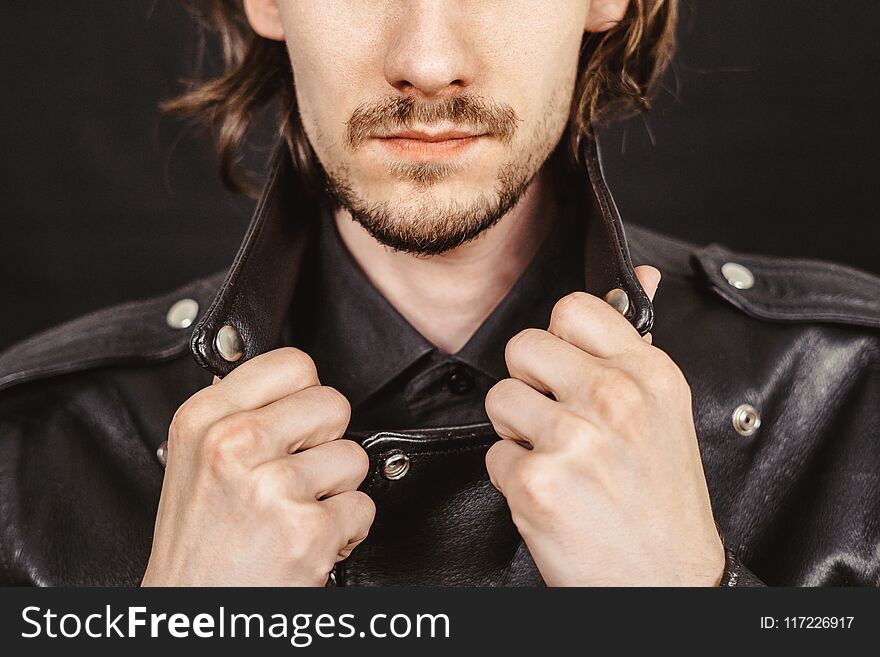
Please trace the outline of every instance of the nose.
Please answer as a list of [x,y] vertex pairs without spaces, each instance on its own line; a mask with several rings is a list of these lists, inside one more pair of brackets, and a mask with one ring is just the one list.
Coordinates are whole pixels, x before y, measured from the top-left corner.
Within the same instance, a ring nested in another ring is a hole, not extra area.
[[418,95],[427,98],[447,95],[471,84],[475,68],[474,55],[468,43],[466,31],[466,15],[456,0],[407,0],[402,6],[397,18],[390,27],[392,33],[388,50],[386,54],[384,72],[387,82],[401,92]]

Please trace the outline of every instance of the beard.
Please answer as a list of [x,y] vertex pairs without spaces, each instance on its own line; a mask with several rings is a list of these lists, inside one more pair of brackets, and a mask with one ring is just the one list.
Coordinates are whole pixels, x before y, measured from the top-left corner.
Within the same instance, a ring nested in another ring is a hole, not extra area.
[[[441,202],[429,189],[424,189],[408,202],[368,202],[355,192],[344,173],[327,173],[329,193],[336,203],[347,210],[354,221],[360,224],[377,241],[394,250],[421,256],[438,255],[454,249],[474,239],[493,226],[515,206],[528,187],[536,172],[514,164],[509,164],[502,168],[495,188],[491,194],[483,194],[465,203],[454,201]],[[437,182],[447,175],[444,171],[433,171],[430,165],[414,165],[407,175],[421,187],[430,187],[434,182],[422,183],[426,178]]]
[[[389,167],[389,175],[411,184],[413,192],[399,199],[371,203],[354,185],[346,167],[325,168],[328,194],[376,240],[391,249],[419,256],[431,256],[445,253],[473,240],[492,227],[517,204],[558,142],[567,116],[567,101],[554,95],[548,111],[527,142],[511,154],[511,158],[499,167],[493,187],[464,202],[443,197],[436,190],[443,181],[460,172],[459,165],[446,163],[395,163]],[[478,126],[509,146],[518,128],[519,119],[511,107],[464,96],[445,103],[433,104],[418,103],[409,99],[397,99],[376,105],[364,106],[355,111],[348,125],[348,147],[351,152],[367,139],[369,134],[380,129],[405,128],[416,122],[430,123],[446,120],[458,125]]]

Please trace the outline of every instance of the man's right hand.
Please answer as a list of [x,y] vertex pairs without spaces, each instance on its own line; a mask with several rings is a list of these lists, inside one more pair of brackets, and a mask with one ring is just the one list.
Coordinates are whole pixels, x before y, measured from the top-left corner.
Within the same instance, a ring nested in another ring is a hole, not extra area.
[[322,586],[336,563],[345,558],[366,537],[375,515],[375,505],[367,495],[356,490],[368,471],[368,456],[356,442],[340,439],[350,420],[350,405],[340,393],[319,383],[314,363],[304,352],[291,348],[282,348],[259,356],[235,369],[224,379],[196,393],[177,410],[169,430],[167,465],[157,516],[151,555],[142,586],[235,585]]

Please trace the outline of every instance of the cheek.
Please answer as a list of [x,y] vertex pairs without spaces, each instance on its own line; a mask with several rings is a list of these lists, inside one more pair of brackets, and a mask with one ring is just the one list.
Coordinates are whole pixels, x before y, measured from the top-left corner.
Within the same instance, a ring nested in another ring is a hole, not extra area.
[[361,101],[369,83],[366,72],[375,67],[376,48],[370,44],[376,38],[365,30],[355,30],[350,17],[342,20],[334,10],[339,2],[289,3],[283,15],[287,45],[295,86],[296,97],[304,128],[319,155],[342,148],[345,126],[354,107]]
[[560,131],[566,121],[575,84],[580,48],[584,32],[571,22],[553,21],[544,24],[532,25],[532,29],[511,32],[510,36],[517,44],[497,50],[491,65],[495,72],[494,87],[514,106],[523,121],[521,138],[527,139],[539,132]]

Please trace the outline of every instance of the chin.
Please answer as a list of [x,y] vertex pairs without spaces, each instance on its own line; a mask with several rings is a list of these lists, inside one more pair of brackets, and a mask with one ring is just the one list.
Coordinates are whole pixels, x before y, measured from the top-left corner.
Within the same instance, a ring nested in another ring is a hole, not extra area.
[[352,188],[355,193],[369,204],[379,203],[391,205],[405,203],[405,199],[416,199],[425,200],[445,206],[449,205],[466,206],[481,199],[497,197],[500,181],[497,167],[490,175],[482,167],[466,167],[458,170],[429,169],[407,170],[397,169],[378,178],[374,178],[362,186],[355,183]]

